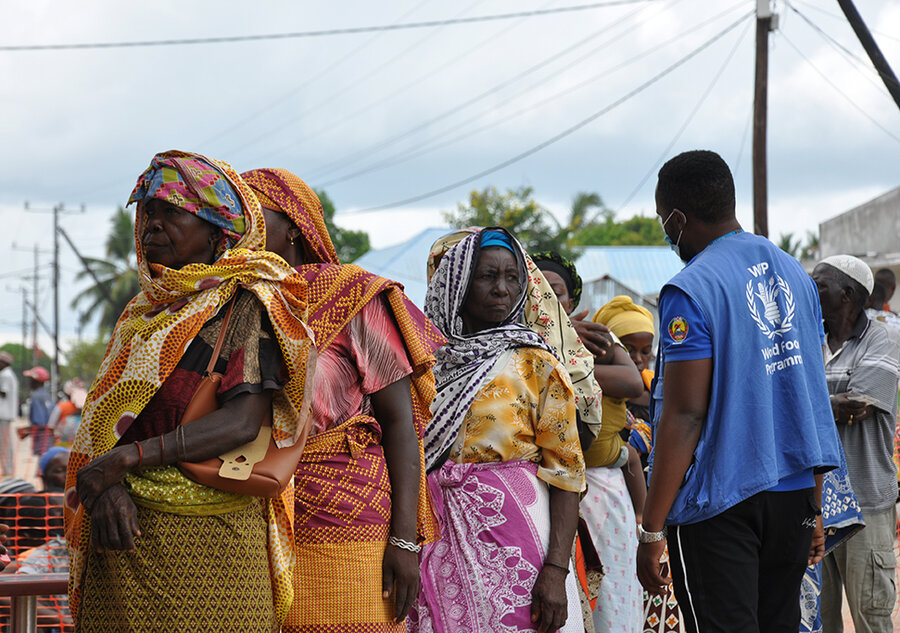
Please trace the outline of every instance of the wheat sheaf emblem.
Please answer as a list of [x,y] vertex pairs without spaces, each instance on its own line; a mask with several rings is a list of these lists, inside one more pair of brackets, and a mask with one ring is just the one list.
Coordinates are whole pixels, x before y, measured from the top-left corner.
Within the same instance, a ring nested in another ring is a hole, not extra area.
[[[776,336],[782,336],[791,329],[795,310],[795,304],[790,287],[783,278],[775,273],[774,277],[769,277],[767,282],[756,281],[756,292],[754,292],[754,279],[749,280],[746,286],[746,296],[750,314],[762,332],[770,339]],[[757,309],[756,298],[759,298],[763,305],[764,309],[762,317]],[[784,314],[776,299],[780,293],[784,299]]]

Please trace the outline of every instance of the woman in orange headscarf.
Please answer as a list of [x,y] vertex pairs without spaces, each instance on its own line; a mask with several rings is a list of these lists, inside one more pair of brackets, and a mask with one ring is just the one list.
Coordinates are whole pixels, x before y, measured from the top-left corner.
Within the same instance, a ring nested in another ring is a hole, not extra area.
[[443,337],[405,296],[399,284],[371,274],[355,265],[340,265],[326,227],[319,198],[300,178],[282,169],[259,169],[242,174],[262,204],[267,224],[267,248],[283,257],[309,283],[309,325],[314,332],[319,353],[312,400],[313,429],[295,475],[295,545],[298,563],[294,576],[295,601],[282,630],[286,632],[313,631],[403,631],[405,617],[418,592],[419,576],[417,550],[436,537],[436,523],[424,479],[422,437],[434,394],[433,351],[443,343]]

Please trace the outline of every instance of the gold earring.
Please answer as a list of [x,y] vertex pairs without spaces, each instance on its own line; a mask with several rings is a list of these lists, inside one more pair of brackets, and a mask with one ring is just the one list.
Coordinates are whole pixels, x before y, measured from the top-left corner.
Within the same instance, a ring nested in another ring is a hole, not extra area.
[[290,245],[293,246],[294,244],[294,237],[290,237],[289,240]]

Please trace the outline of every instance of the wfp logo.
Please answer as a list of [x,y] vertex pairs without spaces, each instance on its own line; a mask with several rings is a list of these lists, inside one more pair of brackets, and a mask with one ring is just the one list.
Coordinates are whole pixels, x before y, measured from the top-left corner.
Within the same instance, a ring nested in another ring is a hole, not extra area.
[[792,329],[792,322],[795,311],[795,304],[792,292],[787,282],[779,275],[775,273],[771,276],[764,275],[769,265],[763,263],[748,269],[755,277],[748,281],[746,287],[746,297],[749,311],[751,316],[763,334],[772,339],[776,336],[781,337]]

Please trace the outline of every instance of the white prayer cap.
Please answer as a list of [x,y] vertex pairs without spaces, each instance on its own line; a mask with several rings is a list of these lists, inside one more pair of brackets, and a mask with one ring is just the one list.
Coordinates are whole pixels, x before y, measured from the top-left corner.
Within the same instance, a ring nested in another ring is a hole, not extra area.
[[858,258],[850,255],[835,255],[823,259],[818,263],[829,265],[843,273],[863,286],[870,295],[874,287],[874,277],[868,265]]

